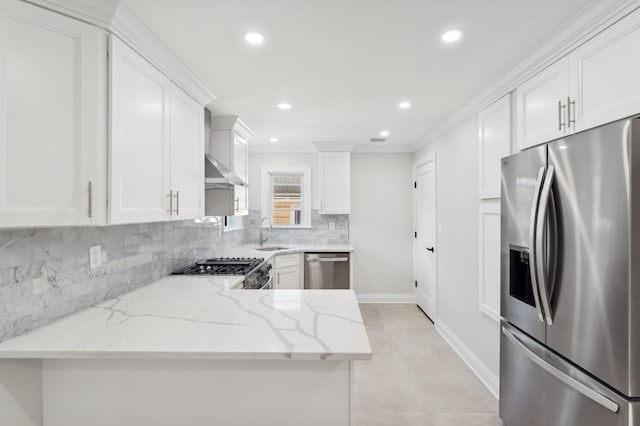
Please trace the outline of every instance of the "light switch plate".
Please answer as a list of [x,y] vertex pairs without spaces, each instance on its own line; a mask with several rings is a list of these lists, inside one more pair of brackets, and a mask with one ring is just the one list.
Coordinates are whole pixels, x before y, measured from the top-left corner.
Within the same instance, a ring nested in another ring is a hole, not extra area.
[[99,245],[95,245],[97,246],[91,246],[89,249],[90,264],[90,268],[93,269],[99,268],[102,264],[101,246]]
[[329,222],[329,230],[331,231],[335,231],[336,227],[336,226],[335,222]]

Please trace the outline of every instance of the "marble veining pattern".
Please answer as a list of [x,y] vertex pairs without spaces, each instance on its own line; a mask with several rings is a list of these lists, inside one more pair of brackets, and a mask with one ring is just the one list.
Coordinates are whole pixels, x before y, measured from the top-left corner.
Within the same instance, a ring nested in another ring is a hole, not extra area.
[[370,359],[371,349],[355,295],[352,290],[290,290],[258,291],[237,289],[240,278],[170,276],[132,292],[116,297],[0,344],[0,357],[9,358],[124,358],[209,359]]

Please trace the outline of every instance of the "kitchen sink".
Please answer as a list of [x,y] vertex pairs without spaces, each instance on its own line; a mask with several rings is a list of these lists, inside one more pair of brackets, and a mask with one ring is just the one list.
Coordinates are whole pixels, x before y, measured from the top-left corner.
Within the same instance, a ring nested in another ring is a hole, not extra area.
[[265,247],[256,247],[255,250],[262,251],[271,251],[286,250],[287,248],[288,247],[272,246],[267,246]]

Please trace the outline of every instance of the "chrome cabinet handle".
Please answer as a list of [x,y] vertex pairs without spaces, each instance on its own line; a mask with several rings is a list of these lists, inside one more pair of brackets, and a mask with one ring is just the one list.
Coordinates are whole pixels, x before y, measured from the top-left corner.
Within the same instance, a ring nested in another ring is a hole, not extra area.
[[563,129],[562,128],[566,126],[566,125],[567,124],[562,121],[563,111],[566,107],[560,102],[562,101],[558,101],[558,129],[559,131]]
[[540,321],[545,322],[540,302],[539,289],[536,268],[535,269],[536,250],[536,228],[538,212],[538,207],[545,171],[545,167],[540,167],[538,174],[535,190],[530,220],[529,236],[530,246],[529,252],[530,256],[529,269],[535,305]]
[[92,183],[90,180],[88,183],[88,217],[92,219],[93,213],[93,194]]
[[235,201],[236,206],[235,208],[235,212],[239,212],[239,198],[236,198]]
[[176,191],[175,197],[176,199],[176,208],[175,210],[176,216],[179,216],[179,195],[180,195],[179,191]]
[[171,189],[169,193],[167,196],[169,199],[169,208],[167,211],[170,215],[171,217],[173,213],[173,192]]
[[531,350],[522,342],[509,330],[504,326],[502,326],[502,332],[508,340],[512,343],[528,358],[533,362],[560,381],[571,387],[578,392],[614,413],[618,412],[619,408],[618,404],[605,396],[590,388],[584,384],[551,365]]
[[277,285],[279,288],[280,284],[280,272],[278,272],[277,275]]
[[[571,128],[572,123],[573,124],[575,129],[575,108],[576,102],[569,97],[567,99],[567,118],[568,128]],[[571,114],[572,107],[573,105],[573,119],[572,116],[572,112]]]
[[552,325],[553,321],[552,310],[550,303],[549,279],[551,274],[547,274],[547,246],[546,242],[547,230],[547,219],[549,215],[548,211],[552,194],[552,187],[555,175],[555,167],[549,164],[541,192],[536,225],[535,262],[536,273],[538,280],[538,284],[543,311],[547,325]]
[[426,248],[426,250],[431,252],[434,253],[434,247],[430,247],[432,248]]

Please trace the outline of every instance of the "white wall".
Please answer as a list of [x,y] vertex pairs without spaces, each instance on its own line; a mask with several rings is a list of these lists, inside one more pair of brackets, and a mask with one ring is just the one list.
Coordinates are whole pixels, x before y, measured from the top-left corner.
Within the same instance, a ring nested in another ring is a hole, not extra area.
[[478,132],[477,115],[462,123],[415,154],[416,160],[434,151],[437,153],[437,194],[438,250],[437,316],[436,323],[441,323],[454,334],[465,347],[497,378],[499,371],[499,324],[481,312],[479,308],[478,245],[479,234],[478,215],[479,202],[478,193]]
[[413,299],[412,249],[412,235],[413,231],[412,210],[412,153],[403,154],[353,154],[351,163],[352,183],[351,193],[350,240],[356,249],[354,260],[354,284],[358,295],[392,295],[391,298],[406,295],[403,299]]

